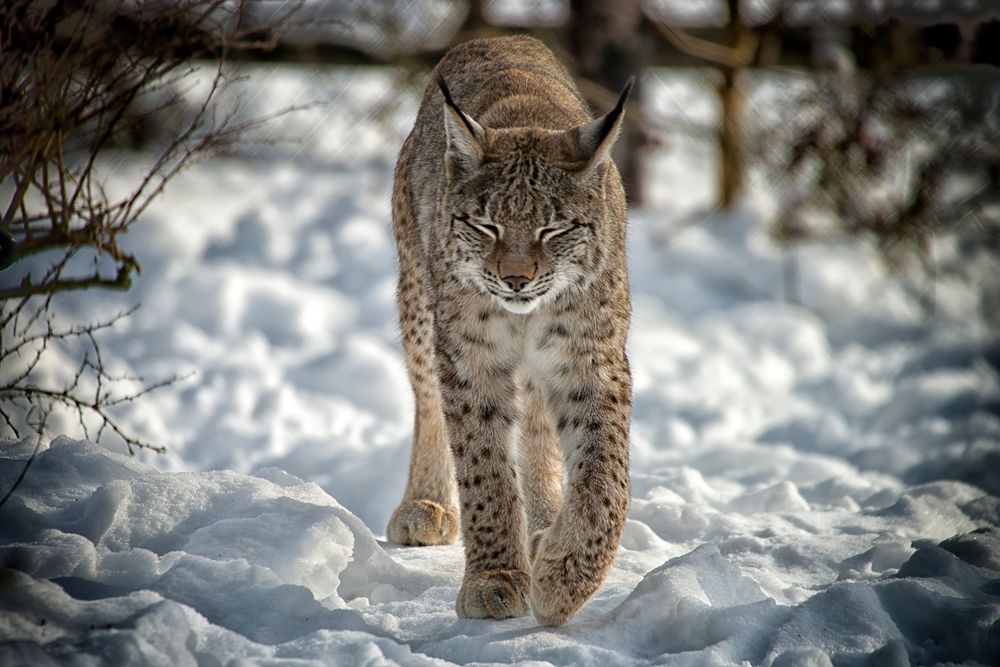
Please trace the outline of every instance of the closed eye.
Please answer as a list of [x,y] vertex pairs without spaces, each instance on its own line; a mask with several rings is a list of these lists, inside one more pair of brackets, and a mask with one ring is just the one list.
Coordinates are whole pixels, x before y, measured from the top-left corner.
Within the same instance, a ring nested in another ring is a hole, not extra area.
[[501,229],[495,224],[474,222],[463,216],[458,219],[473,230],[490,237],[495,241],[500,239],[501,234]]
[[561,228],[551,227],[545,227],[536,230],[536,237],[541,242],[545,242],[570,231],[574,228],[570,227]]
[[475,223],[468,223],[481,232],[491,236],[494,240],[498,240],[501,235],[501,231],[499,227],[493,224]]

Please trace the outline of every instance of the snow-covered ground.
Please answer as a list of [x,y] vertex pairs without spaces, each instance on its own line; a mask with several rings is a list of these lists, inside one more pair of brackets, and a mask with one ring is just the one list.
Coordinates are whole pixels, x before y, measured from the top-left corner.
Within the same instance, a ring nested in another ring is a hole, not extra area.
[[[394,310],[395,263],[388,225],[392,159],[415,109],[414,98],[385,77],[267,70],[253,77],[269,106],[319,97],[335,102],[298,116],[299,145],[208,163],[180,176],[126,240],[143,262],[143,274],[129,294],[86,293],[58,302],[65,318],[95,318],[141,301],[142,308],[101,339],[112,369],[152,380],[177,373],[194,375],[128,406],[119,416],[131,430],[170,447],[168,454],[129,456],[77,440],[71,419],[54,423],[58,436],[41,452],[0,517],[0,665],[87,664],[712,664],[1000,664],[1000,252],[947,237],[936,242],[935,310],[926,311],[920,280],[887,276],[875,252],[856,242],[804,246],[795,252],[802,306],[783,302],[785,257],[766,237],[764,191],[737,214],[673,225],[682,212],[710,202],[714,156],[705,143],[679,134],[653,162],[651,206],[630,216],[630,262],[635,306],[630,348],[635,380],[632,456],[633,502],[617,561],[605,584],[575,619],[561,629],[542,628],[530,617],[501,621],[457,620],[453,607],[462,572],[462,546],[403,549],[381,537],[405,481],[412,404],[399,349]],[[709,103],[703,90],[680,78],[649,86],[655,107],[669,112]],[[27,441],[0,447],[0,492],[14,482],[35,444]],[[385,102],[379,121],[359,122],[358,109]],[[57,361],[46,372],[71,373],[71,365]]]

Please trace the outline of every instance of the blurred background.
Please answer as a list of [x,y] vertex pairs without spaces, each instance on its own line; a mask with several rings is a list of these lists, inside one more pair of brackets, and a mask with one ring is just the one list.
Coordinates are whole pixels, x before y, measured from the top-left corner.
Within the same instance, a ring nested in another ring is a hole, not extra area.
[[[382,133],[382,144],[391,155],[410,108],[430,69],[450,46],[472,38],[527,33],[544,40],[569,67],[597,111],[607,110],[630,75],[640,76],[617,156],[632,204],[670,207],[679,216],[733,209],[754,189],[767,191],[774,237],[784,243],[845,234],[867,236],[893,261],[913,259],[929,264],[926,243],[932,234],[961,225],[979,229],[984,240],[994,236],[997,223],[998,162],[997,67],[1000,62],[1000,23],[995,3],[983,0],[817,2],[798,0],[469,1],[419,0],[268,2],[264,1],[92,2],[49,3],[21,0],[4,9],[4,180],[21,195],[47,154],[33,143],[57,141],[64,157],[123,148],[153,152],[174,148],[159,171],[168,176],[182,153],[246,152],[246,142],[294,143],[300,156],[313,150],[300,130],[322,117],[349,117],[359,134]],[[654,164],[687,147],[705,158],[689,166],[704,175],[698,189],[682,198],[655,183]],[[265,87],[282,71],[309,78],[309,88],[283,107]],[[3,228],[18,238],[29,234],[25,216],[15,212],[24,196],[9,197]],[[383,85],[379,91],[343,88],[359,72]],[[226,63],[217,80],[210,76],[219,63]],[[296,113],[322,107],[321,116]],[[260,124],[266,127],[264,134],[246,134]]]
[[[528,33],[545,41],[571,69],[596,110],[607,110],[631,74],[639,74],[640,86],[633,96],[629,124],[617,155],[632,203],[730,210],[755,185],[775,198],[774,234],[787,243],[821,234],[869,234],[888,253],[918,253],[929,234],[973,218],[995,227],[997,220],[997,68],[1000,63],[1000,21],[992,2],[812,2],[805,0],[667,0],[593,1],[526,0],[518,2],[434,2],[312,3],[298,15],[307,25],[290,26],[278,45],[264,56],[268,61],[397,68],[396,87],[423,86],[424,75],[450,46],[475,37]],[[704,192],[684,202],[653,184],[649,164],[684,143],[695,144],[715,165],[697,165],[705,176]],[[682,83],[692,84],[684,97],[666,91]]]
[[410,406],[395,329],[393,252],[387,224],[392,163],[410,127],[429,71],[450,46],[475,37],[530,34],[546,42],[571,71],[597,114],[608,110],[631,74],[639,76],[616,155],[632,205],[632,267],[637,316],[631,351],[637,367],[635,449],[639,461],[666,461],[673,452],[720,442],[772,443],[844,458],[853,465],[915,481],[950,476],[1000,490],[986,469],[999,462],[1000,181],[1000,13],[992,0],[823,2],[803,0],[386,0],[374,2],[11,0],[0,9],[0,152],[2,355],[0,405],[5,438],[76,432],[132,450],[170,448],[154,465],[175,469],[279,467],[317,481],[372,524],[383,522],[394,501],[369,498],[374,487],[392,496],[404,477]]

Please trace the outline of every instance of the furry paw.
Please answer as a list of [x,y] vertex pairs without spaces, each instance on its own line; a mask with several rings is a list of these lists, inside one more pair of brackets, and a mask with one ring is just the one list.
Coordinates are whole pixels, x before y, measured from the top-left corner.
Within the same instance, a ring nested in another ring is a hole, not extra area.
[[523,616],[528,612],[527,597],[529,586],[529,577],[527,573],[517,570],[494,570],[476,573],[466,573],[456,601],[457,615],[461,618],[485,618],[502,619]]
[[387,528],[387,536],[390,541],[398,544],[419,546],[451,544],[457,540],[459,525],[457,511],[446,508],[430,500],[421,499],[417,500],[404,500],[392,515]]
[[530,606],[535,617],[542,625],[555,626],[562,625],[575,615],[591,595],[597,590],[614,555],[580,550],[571,542],[558,539],[557,535],[543,534],[535,546],[537,550],[533,557],[530,590]]

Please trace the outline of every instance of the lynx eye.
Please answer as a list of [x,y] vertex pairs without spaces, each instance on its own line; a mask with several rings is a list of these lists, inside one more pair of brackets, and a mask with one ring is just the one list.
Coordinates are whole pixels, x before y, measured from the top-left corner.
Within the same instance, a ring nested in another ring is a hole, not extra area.
[[470,220],[468,215],[462,214],[454,214],[452,217],[452,230],[454,231],[456,223],[462,223],[465,227],[478,233],[489,237],[496,242],[502,236],[502,228],[494,224],[477,222]]
[[536,230],[536,236],[539,241],[543,243],[558,236],[566,233],[572,229],[571,227],[562,228],[554,227],[546,227]]
[[476,226],[482,231],[487,234],[491,236],[496,240],[500,239],[501,234],[501,230],[498,226],[491,224],[477,224]]
[[473,222],[467,219],[462,221],[470,227],[475,230],[492,238],[494,241],[499,240],[501,233],[500,228],[494,224]]

